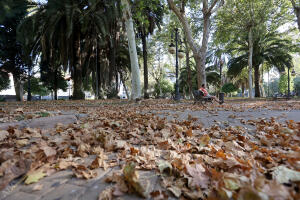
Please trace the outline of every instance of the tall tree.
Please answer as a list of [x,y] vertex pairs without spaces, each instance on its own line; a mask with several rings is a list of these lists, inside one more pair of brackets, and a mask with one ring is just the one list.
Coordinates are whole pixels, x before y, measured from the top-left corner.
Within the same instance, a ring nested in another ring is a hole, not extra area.
[[9,74],[5,71],[0,68],[0,91],[4,90],[9,88],[10,86]]
[[[202,84],[206,84],[206,79],[205,68],[206,56],[208,44],[211,28],[211,19],[213,15],[223,3],[223,0],[202,0],[201,12],[203,19],[203,26],[202,41],[201,45],[198,45],[197,41],[193,38],[192,31],[191,27],[185,14],[185,7],[188,1],[182,0],[176,3],[172,0],[168,0],[169,7],[175,14],[177,16],[183,27],[187,41],[193,53],[194,58],[196,63],[198,85],[199,89]],[[193,1],[189,2],[195,4],[200,3],[199,1]],[[191,11],[197,12],[197,9]]]
[[[281,11],[282,10],[276,6],[281,0],[228,0],[225,4],[222,9],[219,10],[217,23],[218,27],[217,34],[220,40],[226,41],[225,40],[229,41],[235,39],[247,37],[248,59],[248,69],[249,93],[250,93],[249,97],[253,99],[252,84],[253,58],[253,44],[256,39],[261,33],[265,32],[267,28],[271,28],[266,24],[267,20],[271,25]],[[284,21],[283,19],[281,23]]]
[[23,55],[21,43],[17,39],[17,28],[20,22],[25,16],[27,12],[28,5],[28,1],[24,0],[4,0],[0,2],[0,11],[1,15],[0,18],[0,58],[1,68],[7,72],[12,73],[13,77],[14,84],[16,96],[17,101],[23,101],[23,83],[25,75],[25,70],[26,64],[23,59]]
[[141,0],[139,1],[135,1],[133,7],[133,13],[134,13],[133,17],[136,25],[137,33],[138,37],[140,37],[142,41],[143,51],[143,55],[144,77],[144,97],[145,99],[149,98],[148,89],[148,77],[147,44],[147,38],[151,33],[152,35],[156,25],[159,29],[162,23],[164,11],[163,6],[160,2],[159,0]]
[[297,18],[297,22],[299,31],[300,31],[300,0],[298,0],[298,3],[297,0],[290,0],[293,6],[294,11]]
[[[260,90],[260,68],[263,63],[276,67],[280,71],[284,71],[287,67],[291,68],[293,65],[293,60],[292,53],[299,51],[297,47],[288,39],[282,39],[282,34],[272,32],[270,33],[260,34],[260,37],[256,37],[253,43],[253,65],[254,71],[255,93],[255,97],[261,97]],[[230,75],[237,76],[241,73],[243,69],[247,67],[248,63],[247,62],[247,58],[249,58],[248,46],[246,42],[240,42],[234,49],[235,52],[239,52],[239,56],[231,58],[228,64],[229,69],[228,72]]]
[[136,48],[135,35],[133,25],[133,21],[130,6],[128,0],[121,0],[121,1],[123,8],[123,16],[125,20],[125,24],[128,40],[129,51],[131,63],[131,73],[132,81],[131,79],[132,87],[132,91],[131,98],[134,99],[139,99],[141,96],[141,90],[140,75],[140,71],[138,62],[138,58]]

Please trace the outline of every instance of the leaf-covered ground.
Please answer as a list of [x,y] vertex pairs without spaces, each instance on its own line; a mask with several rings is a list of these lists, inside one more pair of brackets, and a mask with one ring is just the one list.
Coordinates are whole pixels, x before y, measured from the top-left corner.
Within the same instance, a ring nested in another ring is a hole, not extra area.
[[[11,127],[6,130],[0,130],[0,190],[5,191],[11,181],[17,180],[19,186],[41,183],[34,186],[34,190],[43,190],[43,177],[50,177],[58,171],[67,170],[72,170],[73,175],[79,179],[93,179],[99,177],[99,169],[111,171],[105,178],[106,182],[111,184],[99,191],[98,199],[117,199],[128,198],[128,194],[137,195],[142,198],[161,199],[264,199],[300,199],[300,101],[281,102],[261,101],[236,101],[228,102],[223,105],[209,104],[205,107],[186,101],[175,103],[169,100],[149,100],[138,103],[118,100],[112,101],[77,101],[37,102],[20,104],[12,103],[0,104],[0,122],[4,123],[45,117],[46,120],[54,116],[69,113],[85,114],[86,117],[73,124],[58,123],[55,128],[47,130],[36,128],[25,128],[20,130],[16,127]],[[156,184],[160,187],[152,187],[150,179],[144,181],[140,175],[147,170],[157,178]],[[293,112],[293,120],[289,120],[288,112]],[[276,117],[272,117],[272,112],[282,112]],[[255,117],[258,112],[266,115],[263,117]],[[254,113],[251,119],[247,118],[250,113]],[[16,191],[12,190],[7,196],[12,195]],[[180,117],[180,113],[184,113],[186,117]],[[234,118],[239,124],[233,123]],[[200,116],[204,111],[206,116]]]

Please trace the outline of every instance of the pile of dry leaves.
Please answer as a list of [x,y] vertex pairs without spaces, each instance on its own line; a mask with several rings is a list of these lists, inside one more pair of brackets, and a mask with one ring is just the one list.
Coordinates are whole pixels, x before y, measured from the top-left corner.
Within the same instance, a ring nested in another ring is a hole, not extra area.
[[[97,177],[97,169],[120,168],[113,172],[112,176],[107,177],[105,181],[116,184],[99,193],[99,199],[110,199],[121,196],[127,193],[136,193],[145,198],[166,199],[171,195],[181,199],[292,199],[300,199],[300,123],[291,121],[281,124],[272,119],[245,122],[256,126],[256,134],[250,133],[242,127],[233,127],[221,128],[216,125],[205,129],[191,116],[185,121],[168,121],[146,111],[154,110],[171,109],[175,107],[151,102],[139,105],[133,104],[125,104],[103,105],[99,107],[75,107],[82,113],[87,113],[88,117],[76,124],[66,125],[58,124],[55,130],[43,130],[27,128],[22,130],[12,127],[7,130],[0,130],[0,190],[4,189],[12,180],[21,177],[25,184],[31,184],[59,170],[72,169],[75,177],[89,179]],[[161,189],[150,191],[149,183],[142,181],[138,174],[145,170],[152,171],[158,178]],[[206,109],[238,109],[226,105]],[[175,108],[185,109],[189,105],[182,105]],[[196,105],[188,108],[197,109]]]

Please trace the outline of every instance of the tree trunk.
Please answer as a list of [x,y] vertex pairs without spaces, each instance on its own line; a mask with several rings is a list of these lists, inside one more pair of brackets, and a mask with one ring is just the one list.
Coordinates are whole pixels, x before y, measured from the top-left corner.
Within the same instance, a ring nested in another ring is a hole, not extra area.
[[290,0],[293,6],[295,14],[297,18],[297,22],[299,31],[300,31],[300,6],[299,4],[300,3],[296,4],[295,0]]
[[159,92],[160,92],[159,96],[161,99],[163,95],[162,91],[161,82],[160,81],[158,82],[159,86]]
[[[205,76],[205,69],[200,68],[202,67],[202,63],[203,59],[202,61],[201,56],[196,56],[194,55],[195,62],[196,64],[197,80],[197,86],[198,90],[200,88],[202,84],[203,76]],[[204,82],[203,84],[205,84]]]
[[185,38],[184,43],[185,41],[186,51],[186,60],[187,74],[187,78],[188,88],[189,94],[188,94],[191,99],[192,95],[192,82],[191,71],[190,64],[189,49],[188,44]]
[[74,47],[74,54],[75,52],[74,58],[75,60],[74,65],[74,74],[73,81],[74,79],[73,99],[76,100],[80,100],[85,98],[85,96],[83,90],[82,72],[81,65],[80,45],[80,33],[79,31],[75,31],[76,36],[75,34]]
[[298,28],[300,32],[300,7],[296,7],[295,10],[295,11],[297,18]]
[[262,69],[261,73],[260,82],[260,86],[261,90],[259,91],[261,91],[261,95],[262,97],[266,97],[266,94],[264,86],[264,77],[263,64],[262,65],[261,69]]
[[102,98],[103,98],[101,94],[100,95],[100,90],[102,86],[101,78],[100,74],[101,76],[101,65],[100,60],[101,62],[100,57],[100,50],[97,44],[97,49],[96,53],[97,51],[96,60],[97,60],[96,65],[96,91],[97,99]]
[[[209,38],[210,30],[210,14],[204,14],[204,22],[202,40],[202,45],[200,49],[200,66],[196,66],[199,67],[199,68],[197,73],[201,73],[199,75],[200,79],[198,81],[198,88],[200,88],[202,84],[205,84],[206,86],[206,74],[205,70],[206,58],[208,42]],[[200,84],[199,82],[200,80]]]
[[54,87],[54,99],[57,100],[58,100],[57,89],[58,91],[58,85],[57,87],[58,83],[58,79],[57,81],[58,77],[57,78],[58,74],[58,70],[56,66],[55,70],[55,74]]
[[14,88],[15,88],[16,98],[17,101],[23,101],[23,85],[21,80],[19,76],[20,75],[14,74],[13,73]]
[[254,74],[255,90],[255,97],[261,97],[260,92],[260,76],[259,65],[255,65],[254,68]]
[[242,97],[244,97],[245,88],[245,84],[243,82],[242,84]]
[[28,84],[27,87],[28,85],[27,92],[28,90],[27,94],[28,93],[27,97],[27,101],[31,101],[32,100],[31,87],[31,66],[29,66],[28,71]]
[[120,73],[120,78],[122,82],[124,89],[128,100],[130,98],[129,95],[127,88],[125,84],[125,82],[123,78],[122,73]]
[[249,46],[249,50],[248,67],[249,67],[248,72],[249,89],[249,98],[253,99],[252,86],[252,65],[253,61],[252,63],[253,55],[253,41],[252,28],[250,28],[248,38]]
[[148,74],[147,57],[147,46],[146,35],[144,34],[142,34],[142,39],[143,53],[144,69],[144,97],[145,99],[149,99],[148,88]]
[[173,0],[168,0],[168,4],[170,8],[175,14],[177,16],[183,27],[186,37],[191,49],[192,49],[194,58],[196,63],[197,75],[197,80],[198,88],[200,88],[202,84],[206,84],[205,63],[206,59],[207,47],[209,37],[210,29],[210,18],[213,12],[216,11],[215,7],[218,1],[218,0],[213,1],[210,5],[209,5],[207,0],[203,0],[202,2],[203,6],[202,11],[204,18],[204,20],[203,25],[204,23],[202,39],[202,44],[201,48],[198,46],[192,35],[192,30],[187,19],[184,14],[184,8],[178,9],[175,4]]
[[131,69],[132,81],[131,79],[132,87],[132,91],[131,98],[133,99],[137,99],[141,97],[141,88],[140,77],[140,73],[136,48],[135,35],[133,27],[133,22],[132,18],[129,4],[128,0],[121,0],[121,2],[123,6],[123,15],[125,19],[125,24],[128,40],[129,51],[131,63]]

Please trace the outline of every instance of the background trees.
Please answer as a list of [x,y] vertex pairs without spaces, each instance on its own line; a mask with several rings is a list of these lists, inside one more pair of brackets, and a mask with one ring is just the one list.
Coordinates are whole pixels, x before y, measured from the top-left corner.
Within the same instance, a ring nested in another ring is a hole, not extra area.
[[17,100],[21,101],[23,94],[23,81],[25,80],[26,64],[24,60],[24,55],[22,49],[21,43],[17,39],[17,28],[21,21],[27,13],[27,9],[30,4],[25,0],[15,0],[17,1],[9,0],[5,0],[0,2],[0,11],[1,15],[0,20],[0,57],[1,71],[3,76],[7,78],[4,74],[4,72],[11,73],[13,77],[16,96]]
[[[292,58],[291,54],[294,50],[290,49],[291,46],[291,39],[284,38],[278,34],[278,29],[284,24],[291,20],[288,10],[288,2],[283,0],[265,0],[261,1],[253,0],[248,1],[236,0],[228,0],[219,12],[217,16],[217,23],[216,39],[227,45],[227,48],[232,58],[229,64],[230,69],[228,73],[233,73],[237,68],[248,67],[248,82],[250,97],[252,97],[252,68],[254,68],[255,73],[255,96],[260,97],[259,88],[259,67],[265,60],[282,70],[284,66],[289,66],[292,62]],[[239,74],[241,70],[235,72],[235,75]],[[241,55],[241,52],[245,52],[246,54]],[[283,57],[279,58],[281,54]]]
[[[185,51],[185,59],[180,60],[181,65],[180,74],[180,91],[188,96],[203,83],[207,83],[217,93],[224,83],[232,83],[244,93],[247,86],[251,97],[253,84],[255,89],[255,96],[260,98],[264,72],[272,68],[283,72],[288,66],[291,70],[295,63],[294,59],[299,50],[299,31],[292,26],[295,19],[293,11],[297,14],[298,2],[290,0],[199,0],[195,1],[185,0],[152,1],[148,0],[68,0],[64,1],[56,0],[49,0],[43,4],[24,0],[2,0],[0,10],[4,14],[0,16],[0,69],[3,88],[7,86],[3,80],[7,80],[8,72],[13,75],[17,97],[21,100],[24,82],[30,86],[37,80],[57,97],[57,90],[66,88],[65,76],[69,73],[73,83],[73,99],[84,99],[84,90],[91,90],[97,98],[116,98],[122,88],[126,94],[138,99],[141,95],[140,71],[139,60],[143,66],[144,88],[144,99],[149,97],[148,92],[158,88],[162,88],[162,83],[173,82],[174,61],[171,55],[167,55],[167,49],[171,41],[171,33],[174,28],[182,29],[180,48]],[[31,90],[26,89],[29,97]],[[32,74],[33,69],[38,73]],[[254,85],[252,80],[254,74]]]

